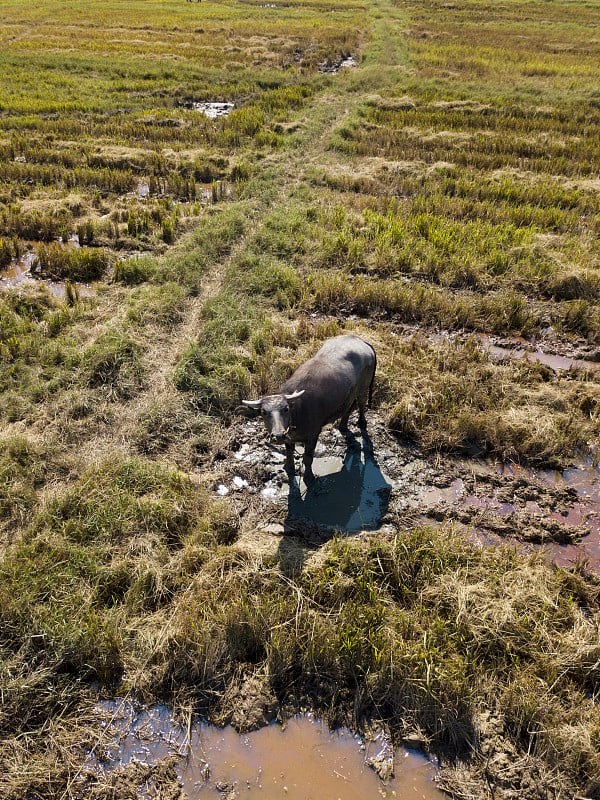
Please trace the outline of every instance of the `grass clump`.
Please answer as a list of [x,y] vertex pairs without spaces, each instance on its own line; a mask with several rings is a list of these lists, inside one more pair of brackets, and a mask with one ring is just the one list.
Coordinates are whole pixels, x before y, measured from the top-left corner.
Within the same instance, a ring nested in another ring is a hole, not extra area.
[[129,298],[129,306],[126,316],[127,322],[136,327],[143,333],[156,328],[170,330],[176,327],[184,318],[186,309],[187,291],[185,287],[173,282],[166,282],[157,286],[150,285],[137,287],[133,289]]
[[56,243],[52,243],[47,246],[40,246],[34,264],[34,269],[39,268],[42,276],[56,280],[67,279],[80,282],[96,280],[102,277],[108,268],[109,260],[106,252],[88,248],[72,249],[67,249]]
[[189,530],[199,511],[200,496],[196,500],[195,491],[183,475],[139,460],[123,461],[112,459],[85,473],[73,489],[49,504],[48,509],[37,518],[34,528],[58,535],[66,540],[81,544],[97,543],[102,544],[113,543],[122,545],[131,538],[157,535],[167,548],[175,546]]
[[34,414],[32,404],[39,404],[56,395],[73,382],[80,356],[80,348],[73,336],[73,329],[88,312],[84,304],[78,303],[72,307],[62,305],[43,287],[36,286],[32,291],[11,292],[0,298],[0,417],[10,421],[38,418],[43,411],[39,406]]
[[0,439],[0,528],[15,528],[24,525],[28,520],[37,500],[37,489],[46,481],[49,468],[47,454],[26,437],[17,435]]
[[203,310],[203,326],[197,342],[191,345],[183,355],[176,368],[174,378],[177,389],[192,393],[192,404],[205,413],[224,413],[232,411],[248,393],[250,388],[250,362],[241,347],[249,340],[254,320],[254,314],[247,302],[227,291],[223,292],[206,304]]
[[246,229],[246,220],[244,214],[245,206],[242,202],[224,210],[210,209],[190,238],[180,250],[176,248],[161,263],[155,274],[154,279],[157,283],[172,282],[185,286],[190,294],[195,295],[200,291],[204,274],[209,267],[228,255],[236,241],[240,239]]
[[389,428],[401,435],[417,441],[427,450],[447,450],[472,455],[492,456],[504,461],[518,461],[553,467],[567,463],[574,452],[597,436],[595,414],[592,410],[600,398],[600,388],[595,381],[586,382],[584,390],[568,378],[556,378],[548,368],[522,360],[496,363],[483,351],[479,342],[473,338],[466,341],[430,343],[417,336],[395,345],[392,366],[387,368],[380,396],[386,404]]
[[294,267],[286,263],[263,256],[251,254],[246,254],[235,267],[236,273],[236,284],[244,287],[249,294],[271,299],[279,309],[288,309],[298,305],[302,295],[302,284],[300,275]]
[[102,389],[110,400],[131,398],[140,388],[143,375],[141,356],[141,346],[135,341],[118,330],[113,330],[99,336],[95,343],[89,346],[82,355],[81,368],[83,382],[89,387]]
[[[23,540],[6,555],[1,565],[2,585],[0,604],[3,622],[3,646],[10,646],[15,652],[34,635],[45,637],[46,659],[68,658],[85,672],[96,671],[103,680],[110,680],[121,661],[118,651],[123,645],[123,632],[118,630],[119,607],[127,606],[132,614],[139,608],[141,585],[153,586],[146,576],[152,569],[159,577],[175,555],[189,541],[212,535],[209,517],[211,505],[206,496],[181,473],[138,459],[124,461],[114,457],[88,470],[68,489],[50,501],[36,517]],[[52,613],[48,613],[47,599],[53,597]],[[170,578],[174,592],[176,583],[176,569]]]
[[195,453],[197,458],[208,451],[211,445],[211,430],[213,423],[193,410],[188,403],[179,398],[173,398],[166,402],[155,402],[139,415],[133,437],[133,442],[138,452],[152,457],[165,452],[172,446],[177,446],[183,443]]
[[[291,584],[276,568],[259,573],[243,557],[220,555],[207,562],[176,617],[168,650],[170,662],[163,679],[171,692],[187,681],[194,689],[198,711],[212,711],[230,683],[238,680],[239,670],[265,672],[281,706],[309,704],[337,723],[351,721],[355,726],[375,715],[386,722],[397,737],[419,729],[433,749],[465,755],[487,743],[480,722],[486,712],[500,715],[502,734],[522,754],[529,752],[531,769],[541,773],[555,767],[554,748],[564,744],[575,724],[594,738],[599,715],[589,694],[598,653],[597,628],[592,618],[598,615],[598,589],[593,581],[548,569],[540,559],[525,559],[506,549],[474,551],[449,532],[418,529],[410,533],[358,541],[334,540],[321,564],[306,569]],[[584,785],[598,769],[598,752],[583,739],[577,744],[571,741],[559,780]],[[540,688],[548,696],[548,704],[536,703]],[[492,770],[490,780],[501,780]]]
[[113,275],[113,281],[131,286],[140,284],[151,280],[157,269],[155,260],[150,256],[143,256],[124,259],[116,263]]

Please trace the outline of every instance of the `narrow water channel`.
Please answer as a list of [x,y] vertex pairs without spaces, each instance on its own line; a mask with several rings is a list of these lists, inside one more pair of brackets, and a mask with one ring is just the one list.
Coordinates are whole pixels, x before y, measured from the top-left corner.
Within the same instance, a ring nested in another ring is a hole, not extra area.
[[89,755],[86,769],[97,774],[124,767],[135,760],[145,764],[153,764],[169,756],[177,756],[177,773],[185,797],[193,800],[207,798],[235,798],[240,800],[259,797],[292,800],[379,800],[384,797],[399,800],[441,800],[444,796],[435,783],[436,769],[435,764],[416,752],[401,749],[394,754],[394,776],[384,782],[368,764],[369,759],[385,751],[386,757],[392,753],[386,741],[364,742],[345,728],[330,732],[326,724],[307,714],[296,716],[283,727],[275,723],[248,734],[240,735],[232,727],[220,728],[197,722],[188,727],[175,722],[168,707],[160,704],[143,710],[129,702],[105,701],[99,705],[111,720],[101,749],[105,756],[101,761],[95,753]]

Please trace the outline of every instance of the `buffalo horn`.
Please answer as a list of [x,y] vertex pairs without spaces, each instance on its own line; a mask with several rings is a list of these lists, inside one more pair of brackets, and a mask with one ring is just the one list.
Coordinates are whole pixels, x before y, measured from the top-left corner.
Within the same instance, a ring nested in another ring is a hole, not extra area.
[[252,409],[259,409],[261,405],[262,399],[257,399],[259,400],[242,400],[242,403],[246,406]]
[[305,390],[301,390],[293,393],[284,395],[287,401],[288,400],[289,401],[297,399],[299,397],[304,394]]

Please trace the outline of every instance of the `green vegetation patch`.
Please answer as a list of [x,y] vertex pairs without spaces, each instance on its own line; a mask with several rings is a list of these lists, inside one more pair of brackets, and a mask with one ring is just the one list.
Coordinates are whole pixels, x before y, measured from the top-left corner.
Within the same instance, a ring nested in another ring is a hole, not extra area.
[[34,269],[39,268],[42,276],[57,280],[65,279],[82,282],[94,280],[101,278],[108,268],[109,260],[105,252],[89,249],[66,249],[58,244],[51,244],[46,247],[40,245],[34,264]]
[[204,492],[194,485],[182,474],[142,460],[125,461],[114,458],[86,471],[71,487],[49,502],[37,516],[23,540],[7,553],[2,564],[1,602],[3,623],[3,646],[9,645],[16,651],[29,636],[45,637],[48,654],[67,658],[83,672],[96,671],[103,680],[109,680],[122,663],[118,652],[126,633],[120,626],[124,619],[117,610],[126,605],[132,614],[140,606],[161,604],[176,590],[178,567],[172,572],[177,555],[192,540],[199,542],[211,532],[211,513],[217,521],[222,515],[212,507]]
[[140,344],[119,330],[114,329],[102,335],[91,345],[84,352],[81,359],[81,367],[83,379],[86,385],[92,388],[102,388],[109,399],[126,399],[134,395],[140,389],[143,373],[141,357],[142,350]]

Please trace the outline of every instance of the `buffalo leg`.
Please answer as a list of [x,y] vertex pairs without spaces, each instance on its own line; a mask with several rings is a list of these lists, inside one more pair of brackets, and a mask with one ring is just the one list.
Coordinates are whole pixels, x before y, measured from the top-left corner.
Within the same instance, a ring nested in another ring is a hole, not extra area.
[[354,401],[342,415],[340,420],[338,424],[338,429],[341,433],[346,434],[348,430],[348,423],[350,415],[356,403]]
[[307,485],[313,481],[315,477],[312,469],[312,465],[317,439],[317,437],[306,442],[305,445],[303,460],[305,470],[304,471],[304,480]]
[[368,398],[366,394],[362,396],[359,396],[357,400],[359,413],[358,420],[358,424],[361,428],[366,426],[366,411]]
[[295,446],[293,443],[286,443],[285,446],[286,451],[286,455],[285,468],[287,473],[293,478],[295,470],[294,460],[294,456]]

